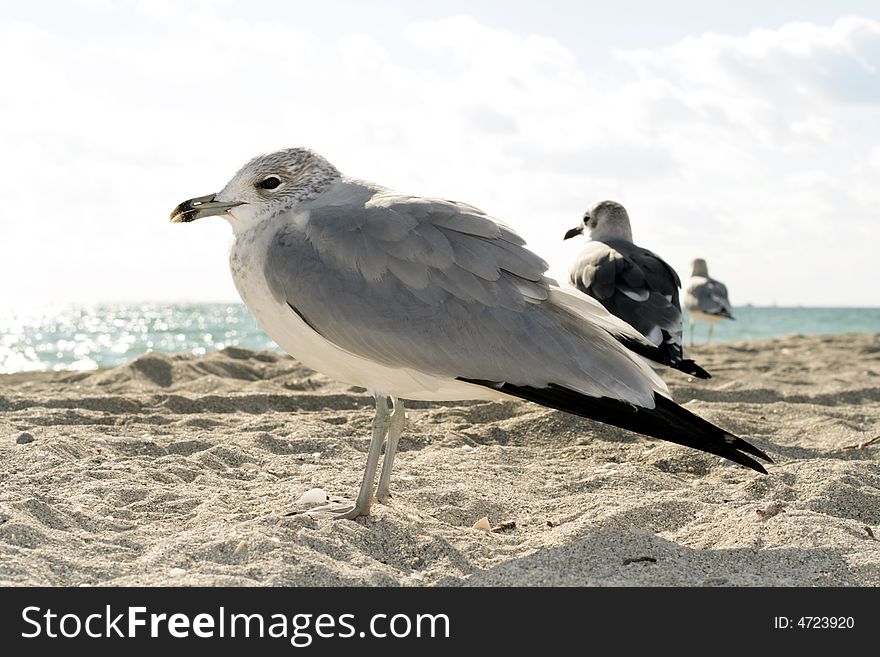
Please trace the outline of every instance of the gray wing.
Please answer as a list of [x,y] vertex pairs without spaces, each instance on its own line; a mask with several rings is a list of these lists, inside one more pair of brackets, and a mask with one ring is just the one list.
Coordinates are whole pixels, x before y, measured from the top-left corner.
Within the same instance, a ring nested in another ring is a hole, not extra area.
[[292,221],[277,233],[269,246],[265,275],[273,294],[292,308],[321,335],[347,351],[392,367],[411,368],[438,376],[504,382],[520,386],[563,385],[592,396],[611,395],[644,405],[653,403],[652,380],[643,365],[598,322],[589,322],[574,310],[576,302],[554,303],[554,292],[544,274],[548,264],[523,246],[524,242],[514,231],[470,206],[442,200],[379,193],[365,203],[313,206],[306,222]]
[[680,280],[676,272],[657,255],[630,242],[616,240],[607,242],[590,241],[575,260],[570,271],[571,282],[582,291],[598,300],[608,311],[627,322],[666,352],[671,361],[681,360],[682,318],[678,292]]
[[732,306],[729,300],[726,286],[720,282],[710,278],[700,277],[693,277],[690,282],[686,293],[685,304],[688,311],[698,311],[710,315],[716,315],[733,319]]

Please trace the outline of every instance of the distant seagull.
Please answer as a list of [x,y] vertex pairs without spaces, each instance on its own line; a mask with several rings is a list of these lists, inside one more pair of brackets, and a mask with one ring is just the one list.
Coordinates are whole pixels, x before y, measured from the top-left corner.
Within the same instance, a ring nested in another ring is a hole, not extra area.
[[695,259],[692,263],[692,273],[685,294],[685,305],[690,317],[690,323],[691,347],[694,342],[694,326],[697,321],[709,322],[707,345],[711,339],[715,323],[722,319],[734,320],[726,286],[720,282],[708,276],[707,262],[703,259]]
[[693,361],[684,359],[682,348],[682,317],[678,292],[681,282],[675,270],[654,253],[633,243],[630,219],[624,206],[614,201],[606,200],[595,204],[585,213],[581,225],[565,233],[564,240],[586,233],[588,240],[570,268],[570,282],[583,292],[599,301],[609,312],[630,324],[657,346],[664,364],[701,378],[710,378],[708,373]]
[[373,485],[384,440],[388,437],[376,499],[385,503],[390,496],[391,468],[405,417],[402,400],[524,399],[721,456],[763,473],[765,469],[748,454],[770,461],[761,450],[687,411],[670,400],[665,384],[640,356],[660,357],[659,350],[631,327],[608,313],[600,304],[573,289],[566,291],[544,276],[548,264],[524,247],[524,241],[511,229],[468,204],[399,194],[375,184],[344,176],[324,158],[307,149],[294,148],[256,157],[245,165],[220,192],[186,201],[173,210],[171,222],[187,222],[213,215],[223,216],[234,228],[229,260],[237,290],[260,324],[280,346],[308,366],[338,380],[367,388],[376,397],[376,412],[363,482],[354,504],[322,506],[310,512],[351,519],[369,513]]

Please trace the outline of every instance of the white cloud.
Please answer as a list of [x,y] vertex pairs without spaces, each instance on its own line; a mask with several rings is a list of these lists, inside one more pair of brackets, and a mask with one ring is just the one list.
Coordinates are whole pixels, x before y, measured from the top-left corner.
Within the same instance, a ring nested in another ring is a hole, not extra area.
[[770,99],[787,97],[830,100],[836,102],[875,102],[880,100],[880,80],[876,75],[880,57],[880,22],[860,17],[844,17],[827,26],[804,23],[792,23],[775,30],[759,29],[740,37],[710,33],[685,39],[673,45],[655,50],[639,50],[621,55],[637,66],[643,75],[660,75],[685,90],[714,90],[722,95],[749,90],[746,100],[766,101]]
[[[550,37],[501,31],[464,16],[410,25],[395,43],[380,42],[368,29],[321,38],[298,27],[226,14],[210,3],[143,3],[121,13],[119,29],[84,37],[38,25],[0,22],[0,58],[14,62],[0,89],[3,186],[0,190],[8,240],[0,248],[0,277],[15,281],[19,296],[65,298],[213,298],[234,296],[225,261],[226,226],[218,222],[184,227],[167,225],[165,217],[177,201],[218,189],[240,164],[257,152],[298,143],[315,147],[347,172],[411,192],[458,198],[484,208],[517,227],[563,273],[573,247],[560,237],[599,198],[615,198],[630,207],[637,239],[665,256],[683,273],[692,256],[705,256],[739,302],[865,303],[865,292],[852,292],[858,281],[880,277],[870,244],[877,244],[878,176],[880,23],[852,16],[824,26],[799,23],[739,36],[705,34],[657,49],[618,53],[630,72],[612,83],[599,78],[564,45]],[[851,262],[863,262],[866,271],[852,271]],[[57,272],[37,263],[54,261]]]

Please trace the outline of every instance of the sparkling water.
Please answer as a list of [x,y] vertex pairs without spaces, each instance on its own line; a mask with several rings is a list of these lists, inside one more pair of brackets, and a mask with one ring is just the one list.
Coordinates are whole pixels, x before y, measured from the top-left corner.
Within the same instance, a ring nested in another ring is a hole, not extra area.
[[230,346],[241,346],[253,349],[278,349],[258,325],[242,304],[226,304],[114,304],[59,306],[44,306],[21,311],[10,309],[0,312],[0,373],[54,370],[86,370],[116,366],[148,351],[202,353]]
[[[59,370],[88,370],[119,365],[147,351],[203,353],[229,346],[239,346],[258,350],[279,348],[260,328],[243,304],[115,304],[51,306],[0,309],[0,373]],[[746,306],[735,308],[736,321],[723,320],[715,325],[713,342],[722,342],[775,337],[791,334],[832,334],[850,332],[880,332],[880,308],[787,308]],[[696,343],[705,342],[708,326],[700,323],[697,328]],[[685,341],[690,341],[685,319]]]

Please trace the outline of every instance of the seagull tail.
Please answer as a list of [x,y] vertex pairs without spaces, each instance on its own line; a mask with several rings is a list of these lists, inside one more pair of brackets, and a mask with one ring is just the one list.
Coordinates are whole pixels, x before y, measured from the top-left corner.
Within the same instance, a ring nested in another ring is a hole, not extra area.
[[654,393],[655,407],[651,409],[636,406],[624,401],[607,397],[594,397],[554,384],[541,388],[461,378],[466,382],[496,389],[506,394],[587,418],[719,456],[767,475],[766,469],[749,454],[772,463],[769,456],[749,443],[697,416],[665,396]]
[[707,379],[712,378],[710,374],[692,360],[688,359],[682,359],[674,368],[683,372],[694,376],[701,379]]
[[[614,337],[622,344],[630,350],[650,360],[702,379],[710,379],[711,375],[692,360],[682,358],[681,347],[671,342],[664,340],[658,347],[646,341],[641,341],[633,339],[628,336],[615,335]],[[670,335],[664,331],[664,338]]]
[[706,314],[716,316],[720,318],[725,319],[736,320],[732,313],[727,309],[723,307],[713,312],[707,311],[702,311]]

